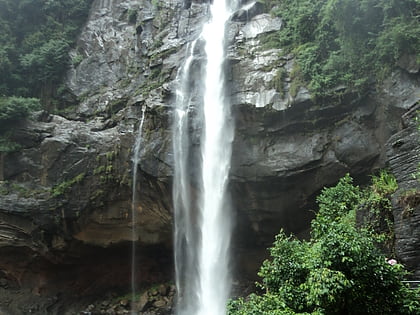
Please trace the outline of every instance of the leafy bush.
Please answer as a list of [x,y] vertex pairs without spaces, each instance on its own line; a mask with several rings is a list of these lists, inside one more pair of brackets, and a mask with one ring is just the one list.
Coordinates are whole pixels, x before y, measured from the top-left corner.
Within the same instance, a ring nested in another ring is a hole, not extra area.
[[[393,260],[387,260],[376,245],[378,238],[367,228],[357,228],[355,220],[355,212],[359,205],[364,203],[367,193],[352,184],[352,178],[347,174],[336,186],[324,189],[317,199],[319,211],[312,223],[312,239],[308,241],[297,240],[281,231],[270,250],[271,259],[264,262],[259,272],[262,282],[257,284],[267,292],[262,295],[254,294],[245,299],[241,298],[230,303],[228,309],[230,315],[261,314],[375,314],[417,314],[420,307],[420,291],[411,290],[401,282],[407,274],[402,265]],[[374,180],[374,185],[381,186],[382,191],[389,191],[394,185],[392,181],[384,180],[390,176],[382,175]]]
[[58,81],[64,74],[69,63],[69,55],[68,57],[69,45],[65,40],[55,40],[55,39],[47,42],[40,47],[35,49],[31,53],[21,56],[21,62],[22,70],[27,73],[27,81],[31,87],[36,87],[40,89],[44,87],[50,88],[53,83]]
[[394,236],[393,220],[391,196],[398,188],[397,182],[394,176],[385,170],[383,170],[376,176],[372,176],[372,185],[366,190],[361,207],[362,213],[360,223],[370,229],[379,237],[383,239],[383,249],[390,253],[393,252]]
[[255,294],[250,295],[246,300],[242,298],[230,302],[228,306],[228,314],[243,315],[304,315],[308,314],[317,315],[322,315],[322,313],[296,313],[285,304],[278,295],[268,293],[263,296],[259,296]]
[[341,178],[336,186],[328,188],[324,188],[321,193],[317,198],[317,201],[319,208],[316,218],[312,223],[312,237],[317,238],[328,232],[330,223],[340,221],[350,216],[354,216],[354,211],[361,202],[362,193],[359,187],[352,184],[353,180],[348,174]]
[[34,98],[12,97],[0,97],[0,132],[10,125],[10,124],[27,117],[30,112],[41,108],[40,104],[39,99]]

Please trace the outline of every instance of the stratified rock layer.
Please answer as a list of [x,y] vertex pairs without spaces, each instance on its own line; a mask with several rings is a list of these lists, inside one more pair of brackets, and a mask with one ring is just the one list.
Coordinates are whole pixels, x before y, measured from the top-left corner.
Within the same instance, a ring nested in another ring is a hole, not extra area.
[[410,270],[415,272],[412,276],[415,280],[420,279],[420,194],[419,178],[414,176],[419,173],[420,157],[419,134],[417,117],[420,106],[416,105],[402,117],[402,130],[392,136],[387,144],[387,151],[390,168],[397,179],[399,187],[393,198],[393,207],[395,242],[395,249],[398,259]]

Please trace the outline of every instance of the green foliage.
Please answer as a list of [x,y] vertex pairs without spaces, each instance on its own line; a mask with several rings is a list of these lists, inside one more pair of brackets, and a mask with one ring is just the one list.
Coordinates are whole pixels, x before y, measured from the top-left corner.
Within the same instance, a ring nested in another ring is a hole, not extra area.
[[420,25],[418,17],[420,12],[420,2],[415,0],[362,0],[358,1],[350,0],[322,0],[318,1],[306,0],[299,1],[293,0],[260,0],[272,14],[282,18],[284,26],[280,31],[261,36],[261,40],[264,48],[282,47],[294,52],[302,72],[303,78],[316,98],[330,97],[335,95],[334,87],[343,86],[357,91],[361,94],[365,92],[373,80],[380,80],[386,77],[388,72],[392,69],[403,54],[417,54],[420,49]]
[[268,293],[263,296],[259,296],[255,294],[250,295],[246,300],[240,298],[236,300],[230,302],[228,306],[228,314],[243,315],[310,315],[321,315],[324,313],[316,312],[310,313],[304,312],[300,313],[296,313],[285,304],[278,295]]
[[[354,212],[359,205],[365,203],[366,193],[352,183],[352,178],[347,174],[336,186],[323,189],[317,200],[320,210],[312,223],[313,231],[311,241],[297,240],[281,231],[270,250],[271,259],[264,262],[259,272],[262,282],[258,285],[267,292],[262,295],[253,294],[246,299],[240,299],[230,302],[228,309],[230,315],[260,314],[377,314],[417,314],[420,307],[420,291],[411,290],[402,283],[406,273],[402,265],[389,263],[376,245],[377,239],[369,229],[356,227]],[[390,193],[395,189],[395,182],[388,173],[382,172],[378,177],[374,177],[371,190]]]
[[69,62],[68,57],[69,44],[64,40],[56,40],[54,39],[47,42],[40,47],[33,50],[32,52],[21,57],[21,63],[22,69],[28,73],[27,79],[31,86],[42,86],[55,80],[59,80],[66,70]]
[[33,111],[40,109],[41,107],[39,100],[34,98],[12,97],[0,97],[0,152],[9,152],[16,151],[20,149],[20,145],[12,140],[14,130],[17,124],[18,123],[29,115]]
[[135,24],[137,20],[137,16],[138,14],[137,10],[129,9],[128,12],[128,22],[131,24]]
[[372,176],[372,191],[378,195],[386,197],[387,196],[389,196],[395,192],[398,188],[398,184],[395,177],[392,174],[385,170],[382,170],[379,174],[379,176]]
[[327,312],[334,312],[339,311],[339,306],[345,303],[345,299],[343,298],[347,290],[352,287],[352,282],[340,271],[334,270],[324,267],[319,267],[311,270],[306,282],[302,284],[302,289],[307,293],[306,297],[307,303],[317,309],[324,309],[329,311]]
[[77,66],[83,61],[84,57],[82,55],[78,54],[73,57],[72,56],[71,64],[75,67]]
[[300,285],[304,282],[310,272],[306,266],[305,258],[308,248],[306,243],[286,236],[282,230],[277,236],[273,246],[270,250],[270,254],[273,259],[264,261],[262,266],[258,274],[263,280],[260,286],[265,289],[268,293],[276,293],[286,305],[296,310],[301,310],[299,306],[303,304],[304,294]]
[[290,92],[291,96],[296,97],[298,92],[301,87],[305,85],[305,81],[303,77],[303,73],[301,69],[299,64],[295,64],[291,72],[291,76],[292,82],[290,88]]
[[7,125],[15,122],[24,118],[28,116],[30,112],[40,109],[41,107],[39,100],[35,98],[11,97],[0,97],[0,131]]
[[281,96],[285,95],[284,94],[284,81],[286,77],[287,73],[287,71],[283,68],[279,68],[276,72],[274,76],[272,81],[273,87],[274,88],[278,91]]
[[0,95],[9,96],[37,97],[43,99],[53,96],[53,91],[59,83],[69,63],[68,51],[73,44],[80,29],[87,17],[91,0],[0,0],[0,26],[2,30],[0,37]]
[[51,189],[51,193],[52,197],[58,197],[63,195],[71,189],[74,185],[82,182],[86,174],[82,173],[67,181],[61,183],[55,186]]
[[372,176],[372,184],[365,192],[364,200],[361,206],[363,209],[367,210],[367,214],[365,215],[363,224],[368,227],[380,237],[382,237],[384,244],[388,249],[388,251],[392,251],[394,239],[393,219],[392,210],[391,196],[398,188],[397,182],[394,176],[385,170],[383,170],[376,176]]
[[397,182],[394,176],[386,171],[387,170],[382,170],[378,176],[372,176],[372,184],[365,197],[365,205],[363,206],[370,208],[372,213],[378,214],[382,214],[384,217],[384,212],[388,212],[392,211],[391,196],[398,188]]
[[331,222],[338,222],[346,219],[350,216],[354,215],[354,209],[358,206],[361,201],[362,194],[360,188],[352,184],[353,179],[347,174],[342,178],[341,178],[336,186],[328,188],[324,188],[321,193],[317,198],[317,201],[319,208],[316,218],[312,223],[312,236],[316,238],[324,234],[328,231]]
[[17,151],[21,149],[21,146],[17,143],[11,140],[10,139],[10,133],[8,133],[4,135],[0,135],[0,152],[12,152]]
[[151,0],[151,3],[154,8],[159,9],[160,7],[159,1],[157,0]]

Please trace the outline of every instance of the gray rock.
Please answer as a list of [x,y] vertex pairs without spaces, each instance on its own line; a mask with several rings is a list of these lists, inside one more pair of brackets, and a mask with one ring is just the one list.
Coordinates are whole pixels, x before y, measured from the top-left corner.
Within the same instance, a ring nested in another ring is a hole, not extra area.
[[247,23],[245,25],[242,29],[243,36],[248,39],[254,38],[261,34],[273,31],[280,30],[282,24],[282,20],[277,17],[273,18],[270,14],[262,14],[254,17]]
[[166,301],[162,299],[160,299],[158,300],[153,303],[154,307],[158,308],[162,308],[166,306]]
[[420,78],[417,76],[414,77],[403,71],[395,71],[384,83],[381,87],[383,95],[381,98],[385,104],[389,104],[389,106],[400,108],[407,110],[414,104],[419,100],[420,90]]
[[140,297],[139,301],[137,305],[137,309],[140,311],[143,311],[147,309],[147,306],[149,302],[148,292],[144,292]]
[[409,73],[413,74],[418,73],[420,69],[420,65],[417,60],[417,56],[415,55],[403,54],[403,56],[399,59],[397,63],[401,68],[405,70]]
[[420,185],[418,180],[412,176],[417,173],[420,161],[420,150],[418,124],[416,120],[417,114],[420,107],[418,104],[409,110],[403,117],[403,129],[391,137],[387,143],[387,155],[390,168],[398,182],[399,188],[393,196],[393,207],[395,242],[395,249],[398,261],[402,263],[410,270],[414,272],[413,277],[417,280],[420,276],[420,254],[419,250],[420,244],[420,200],[419,195]]

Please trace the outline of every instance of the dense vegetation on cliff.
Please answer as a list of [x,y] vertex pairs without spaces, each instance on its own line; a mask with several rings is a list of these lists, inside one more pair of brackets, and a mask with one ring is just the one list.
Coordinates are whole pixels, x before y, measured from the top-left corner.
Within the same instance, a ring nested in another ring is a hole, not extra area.
[[341,179],[335,187],[325,188],[317,199],[319,211],[312,223],[312,239],[308,241],[301,241],[288,236],[281,231],[270,250],[272,259],[264,262],[258,275],[263,279],[259,285],[266,293],[259,295],[253,294],[245,300],[241,299],[231,302],[229,314],[234,315],[265,314],[373,314],[417,314],[420,307],[420,291],[411,290],[402,283],[406,273],[402,265],[382,254],[377,245],[387,239],[392,231],[391,225],[385,234],[375,232],[371,225],[357,226],[356,221],[356,211],[361,208],[368,208],[371,213],[381,214],[378,217],[387,217],[384,213],[390,210],[390,195],[398,188],[394,177],[384,172],[378,177],[374,177],[372,186],[365,191],[352,184],[352,178],[348,175]]
[[1,97],[11,96],[49,98],[53,95],[70,62],[68,52],[80,31],[81,27],[87,18],[91,0],[56,0],[52,1],[36,0],[0,0],[0,26],[2,31],[0,35],[0,93]]
[[11,127],[35,109],[40,109],[42,104],[44,108],[51,109],[55,108],[54,99],[61,92],[60,84],[70,62],[68,53],[88,15],[91,0],[56,0],[52,1],[34,0],[0,0],[0,124],[0,152],[16,150],[19,146],[10,139]]
[[300,1],[290,0],[260,0],[272,14],[281,17],[284,24],[281,30],[267,35],[263,39],[266,47],[281,47],[294,52],[299,61],[293,72],[294,85],[308,84],[313,96],[322,98],[334,96],[337,92],[336,88],[340,86],[348,87],[362,94],[375,80],[379,81],[386,77],[390,72],[404,56],[417,56],[417,63],[420,63],[418,53],[420,49],[420,2],[416,0],[323,0],[319,1],[305,0]]

